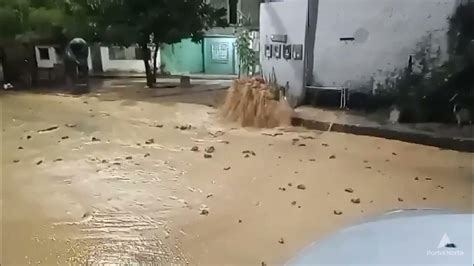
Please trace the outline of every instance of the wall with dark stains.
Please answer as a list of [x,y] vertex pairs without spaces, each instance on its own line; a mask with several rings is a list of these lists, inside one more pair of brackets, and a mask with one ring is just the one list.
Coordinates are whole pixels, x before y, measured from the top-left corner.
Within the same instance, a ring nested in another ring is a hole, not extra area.
[[308,84],[323,86],[348,86],[352,89],[372,91],[383,88],[388,79],[394,79],[400,71],[407,66],[411,54],[416,68],[415,53],[423,49],[429,49],[429,54],[437,58],[436,63],[442,63],[447,56],[447,32],[449,28],[449,18],[453,13],[459,1],[451,0],[318,0],[317,10],[310,10],[310,16],[317,16],[312,72],[312,77]]

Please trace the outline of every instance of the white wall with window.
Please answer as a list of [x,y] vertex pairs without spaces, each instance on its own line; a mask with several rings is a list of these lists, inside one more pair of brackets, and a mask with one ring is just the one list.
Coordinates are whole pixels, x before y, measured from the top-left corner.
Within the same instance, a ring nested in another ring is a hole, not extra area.
[[[143,54],[142,50],[138,47],[134,46],[130,47],[124,47],[113,46],[109,47],[101,47],[100,50],[103,72],[130,72],[143,73],[145,72],[145,68],[143,60]],[[160,67],[160,51],[158,51],[157,60],[157,66]]]
[[38,68],[53,68],[55,64],[59,63],[58,62],[59,57],[55,47],[53,46],[48,46],[44,45],[46,46],[35,46],[35,52],[37,64]]

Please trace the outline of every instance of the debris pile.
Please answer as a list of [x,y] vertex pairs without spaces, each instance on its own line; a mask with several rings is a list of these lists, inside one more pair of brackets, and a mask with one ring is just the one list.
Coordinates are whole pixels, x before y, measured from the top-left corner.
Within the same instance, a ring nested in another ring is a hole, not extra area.
[[287,126],[291,125],[291,118],[294,112],[278,88],[277,90],[274,85],[270,85],[260,78],[252,78],[248,79],[243,79],[235,80],[228,91],[225,102],[222,108],[221,113],[225,119],[238,122],[242,127],[256,127],[269,128],[281,126]]

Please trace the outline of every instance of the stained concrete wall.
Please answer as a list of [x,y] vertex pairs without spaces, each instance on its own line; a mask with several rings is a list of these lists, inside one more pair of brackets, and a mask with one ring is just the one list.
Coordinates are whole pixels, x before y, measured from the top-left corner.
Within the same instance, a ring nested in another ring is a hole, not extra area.
[[[453,13],[458,1],[453,0],[321,0],[318,1],[317,10],[310,10],[310,16],[317,16],[316,33],[314,49],[314,57],[313,79],[308,81],[314,85],[331,86],[337,86],[350,85],[351,89],[364,89],[372,91],[387,78],[407,65],[409,56],[416,51],[424,38],[431,38],[433,56],[445,58],[447,47],[448,18]],[[350,38],[354,37],[354,41],[341,41],[340,38]],[[286,25],[294,24],[291,20],[287,18]]]
[[169,45],[164,45],[161,51],[161,61],[165,66],[164,70],[169,72],[172,74],[184,74],[201,73],[204,71],[203,66],[204,65],[203,60],[202,42],[198,43],[191,42],[191,39],[184,39],[180,42],[175,44]]
[[274,69],[279,85],[284,87],[288,81],[290,88],[287,95],[289,101],[292,106],[299,104],[303,100],[304,92],[304,60],[290,60],[270,58],[265,57],[265,44],[271,44],[271,34],[287,34],[287,44],[305,44],[305,35],[307,20],[307,10],[308,0],[287,0],[283,2],[274,2],[261,4],[260,13],[260,56],[263,74],[266,78]]

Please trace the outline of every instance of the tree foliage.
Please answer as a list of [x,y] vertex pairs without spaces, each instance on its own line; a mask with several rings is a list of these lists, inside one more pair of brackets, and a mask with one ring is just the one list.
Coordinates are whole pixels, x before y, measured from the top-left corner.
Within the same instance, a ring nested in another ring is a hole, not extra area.
[[[149,63],[151,57],[149,49],[150,43],[157,47],[163,44],[171,44],[179,42],[182,38],[192,38],[194,42],[200,41],[207,29],[217,26],[225,26],[226,9],[216,9],[203,0],[71,0],[73,9],[75,14],[84,14],[88,19],[88,24],[96,37],[106,43],[126,46],[137,44],[143,49],[148,85],[153,85],[156,72],[156,62],[152,73]],[[153,56],[156,60],[156,51]]]

